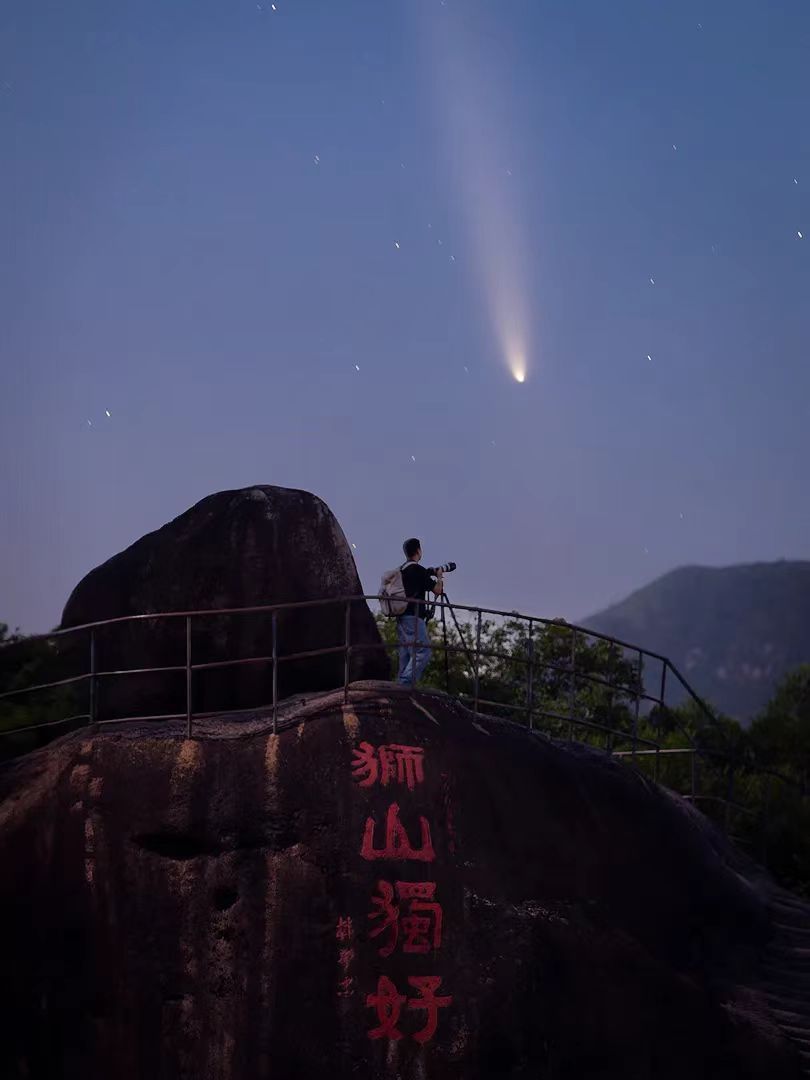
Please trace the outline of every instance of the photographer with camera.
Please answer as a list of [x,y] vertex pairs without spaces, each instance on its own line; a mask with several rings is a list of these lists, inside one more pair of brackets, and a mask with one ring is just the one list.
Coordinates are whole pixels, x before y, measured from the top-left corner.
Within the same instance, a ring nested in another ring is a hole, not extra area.
[[432,615],[432,606],[426,600],[426,592],[431,591],[436,597],[443,593],[442,575],[445,569],[455,569],[455,564],[448,563],[445,567],[427,568],[420,566],[422,555],[420,540],[411,537],[402,545],[407,561],[401,568],[401,577],[408,603],[403,613],[397,615],[397,631],[399,643],[399,665],[398,682],[402,685],[414,685],[419,680],[430,660],[431,648],[426,622]]

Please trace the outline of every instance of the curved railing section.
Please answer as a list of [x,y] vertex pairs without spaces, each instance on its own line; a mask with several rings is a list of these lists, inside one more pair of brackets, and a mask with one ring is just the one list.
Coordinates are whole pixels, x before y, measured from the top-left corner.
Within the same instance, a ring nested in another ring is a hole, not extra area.
[[[516,719],[534,731],[580,742],[597,742],[600,749],[667,783],[711,815],[712,806],[721,807],[720,821],[731,829],[733,816],[750,812],[736,796],[740,780],[752,770],[737,760],[713,714],[676,666],[663,655],[575,624],[489,608],[440,602],[441,633],[434,622],[432,649],[444,662],[445,690],[419,686],[420,693],[452,693],[475,713],[483,711]],[[193,737],[195,717],[212,714],[195,712],[194,682],[205,670],[264,664],[268,671],[266,700],[244,711],[268,713],[276,732],[280,707],[279,674],[285,664],[328,656],[343,656],[343,700],[349,701],[353,659],[366,650],[394,652],[401,646],[391,641],[353,641],[351,631],[354,606],[380,605],[375,593],[270,605],[148,613],[101,620],[24,640],[54,643],[64,650],[63,642],[77,643],[86,635],[86,668],[77,674],[35,685],[15,687],[0,693],[0,705],[42,692],[86,686],[86,710],[0,730],[0,736],[9,737],[72,725],[110,725],[138,721],[185,720],[187,737]],[[184,662],[168,665],[107,669],[98,667],[99,642],[117,626],[178,624],[186,638]],[[185,676],[185,711],[99,717],[99,688],[111,680],[170,673]],[[195,658],[192,647],[193,635],[223,616],[242,618],[264,616],[269,622],[269,654],[204,661]],[[291,653],[284,652],[279,617],[294,614],[317,619],[325,607],[343,608],[343,641],[335,645]],[[668,746],[664,737],[653,737],[658,720],[677,724],[679,715],[666,700],[692,705],[693,730],[682,729],[683,746]],[[612,679],[610,672],[589,670],[578,663],[589,646],[601,643],[623,662],[621,679]],[[597,688],[622,702],[622,726],[582,704],[583,687]],[[487,647],[484,637],[498,620],[509,629],[513,646],[509,652]],[[507,700],[486,670],[494,663],[509,665],[513,671]],[[792,779],[764,769],[756,770],[769,786],[766,804],[770,805],[771,783],[793,784]],[[701,789],[701,764],[710,763],[715,780],[712,791]],[[537,647],[545,635],[553,635],[557,648],[550,659]],[[450,679],[450,662],[461,657],[461,678]],[[543,691],[545,678],[557,687],[552,701]],[[671,762],[679,761],[679,781],[673,784]],[[716,790],[718,768],[723,773],[723,791]]]

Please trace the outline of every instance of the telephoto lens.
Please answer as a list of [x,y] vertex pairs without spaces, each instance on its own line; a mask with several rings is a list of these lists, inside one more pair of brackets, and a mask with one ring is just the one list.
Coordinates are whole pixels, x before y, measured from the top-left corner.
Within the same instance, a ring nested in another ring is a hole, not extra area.
[[437,570],[447,573],[454,571],[457,567],[457,563],[451,561],[434,568]]

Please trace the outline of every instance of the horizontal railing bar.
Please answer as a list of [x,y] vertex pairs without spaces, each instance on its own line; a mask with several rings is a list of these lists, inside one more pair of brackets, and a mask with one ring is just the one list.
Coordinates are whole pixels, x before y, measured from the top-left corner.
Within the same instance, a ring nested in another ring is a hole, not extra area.
[[27,725],[13,729],[4,730],[0,728],[0,737],[35,731],[64,724],[75,720],[90,719],[89,714],[76,714],[76,715],[52,721],[45,722],[33,725]]
[[[186,672],[185,664],[165,666],[97,671],[95,677],[100,678],[125,675]],[[85,674],[50,683],[16,689],[0,694],[0,700],[21,693],[30,693],[73,683],[90,678],[90,673]],[[252,657],[210,662],[192,665],[192,670],[199,670],[255,663],[271,663],[272,657]],[[600,685],[629,696],[635,696],[633,689],[623,684],[612,683],[600,677],[583,672],[577,672],[576,679]],[[340,645],[277,657],[279,662],[315,657],[344,651],[345,646]],[[514,657],[504,653],[481,650],[479,654],[482,658],[498,659],[528,666],[529,660],[521,657]],[[386,651],[400,648],[397,643],[359,643],[352,646],[352,651],[381,649]],[[465,654],[470,651],[460,646],[445,646],[437,643],[430,646],[433,651],[441,653]],[[534,664],[541,670],[553,670],[570,674],[570,667],[534,660]],[[664,707],[661,698],[641,693],[640,698]]]
[[[347,651],[346,646],[340,645],[341,646],[328,647],[318,650],[312,650],[284,655],[279,655],[277,659],[279,663],[303,659],[312,658],[317,656],[330,655]],[[354,646],[351,646],[349,651],[354,651]]]
[[756,816],[756,811],[735,802],[730,801],[722,796],[710,795],[684,795],[683,797],[686,801],[695,802],[713,802],[741,812],[750,814],[752,816]]
[[[623,731],[605,726],[593,721],[574,718],[567,714],[557,714],[535,708],[532,708],[532,715],[538,715],[560,720],[567,724],[571,723],[577,726],[583,726],[609,734],[614,735],[625,741],[634,741],[632,732]],[[514,705],[503,702],[498,702],[478,697],[479,704],[487,705],[498,708],[524,712],[528,712],[528,707],[524,705]],[[644,745],[656,747],[658,745],[654,741],[637,735],[635,741]],[[473,695],[461,693],[456,696],[460,699],[474,700]]]
[[[272,663],[272,656],[264,656],[209,662],[191,665],[194,671],[255,663]],[[584,672],[577,672],[577,679],[604,686],[621,694],[635,697],[635,692],[632,687],[621,684],[612,683],[600,677]],[[277,657],[278,662],[309,658],[343,652],[346,646],[340,645]],[[375,650],[394,651],[401,646],[397,643],[358,643],[352,646],[352,651],[371,651]],[[528,665],[529,660],[504,653],[480,650],[479,657],[496,659]],[[463,655],[470,651],[463,647],[431,643],[431,650],[442,655],[446,652],[456,655]],[[532,662],[541,670],[558,670],[565,674],[570,673],[570,667],[536,661]],[[664,707],[659,697],[641,693],[640,698]],[[185,670],[185,667],[154,669],[155,670]],[[151,669],[132,669],[138,671]]]
[[144,674],[155,674],[177,672],[186,672],[185,665],[173,665],[159,667],[113,670],[99,671],[95,673],[95,677],[99,678],[113,676]]
[[[314,600],[287,602],[269,605],[254,605],[243,607],[170,611],[133,614],[85,623],[63,628],[39,635],[33,635],[25,640],[49,640],[101,627],[150,620],[173,619],[191,617],[200,618],[239,614],[257,614],[285,610],[296,610],[328,605],[373,600],[380,602],[380,594],[357,594],[323,598]],[[555,627],[562,633],[574,632],[599,639],[668,664],[678,679],[687,685],[677,669],[662,655],[577,624],[523,614],[519,612],[483,608],[454,602],[451,607],[457,610],[496,616],[519,621],[528,621],[550,627]],[[411,598],[413,602],[426,608],[432,601]]]
[[[500,660],[521,665],[527,667],[531,664],[540,670],[555,671],[569,676],[573,673],[570,664],[560,664],[552,662],[544,662],[536,659],[482,649],[477,653],[480,658]],[[574,673],[576,680],[600,685],[635,699],[636,690],[628,684],[612,682],[601,677],[579,670]],[[431,641],[430,647],[433,652],[443,654],[464,655],[475,651],[475,647],[453,646]],[[382,649],[397,649],[401,646],[397,643],[360,643],[351,646],[353,651]],[[639,699],[667,708],[660,697],[640,692]],[[487,678],[486,672],[481,672],[482,678]]]
[[41,684],[31,687],[18,688],[0,693],[0,700],[7,698],[20,693],[31,693],[46,689],[54,688],[67,685],[85,680],[90,678],[90,673],[86,673],[81,675],[75,676],[45,684]]
[[[686,748],[658,748],[654,750],[636,751],[635,756],[646,754],[679,754],[686,753],[690,754],[697,753],[701,751],[691,747]],[[616,751],[614,756],[628,756],[633,755],[634,751]]]
[[241,658],[230,660],[196,663],[191,665],[191,671],[198,671],[222,668],[230,666],[239,666],[257,663],[273,663],[273,656],[267,657],[259,657]]
[[[274,661],[272,656],[263,656],[201,663],[192,665],[192,671],[205,670],[257,663],[266,663],[270,664]],[[340,645],[316,650],[311,650],[285,655],[280,655],[275,659],[279,663],[345,652],[345,646]]]
[[95,722],[99,726],[105,726],[142,721],[147,722],[178,719],[186,720],[186,712],[181,713],[167,714],[156,714],[141,716],[135,716],[105,719]]

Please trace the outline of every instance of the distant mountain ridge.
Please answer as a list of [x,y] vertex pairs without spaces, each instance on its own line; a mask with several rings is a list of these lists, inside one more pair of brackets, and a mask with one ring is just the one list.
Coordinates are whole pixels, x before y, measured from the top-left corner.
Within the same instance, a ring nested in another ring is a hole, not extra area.
[[585,626],[666,655],[708,702],[739,721],[748,721],[766,704],[783,675],[800,664],[810,662],[810,561],[785,561],[745,564],[719,568],[692,566],[675,569],[629,595],[626,599],[582,621]]

